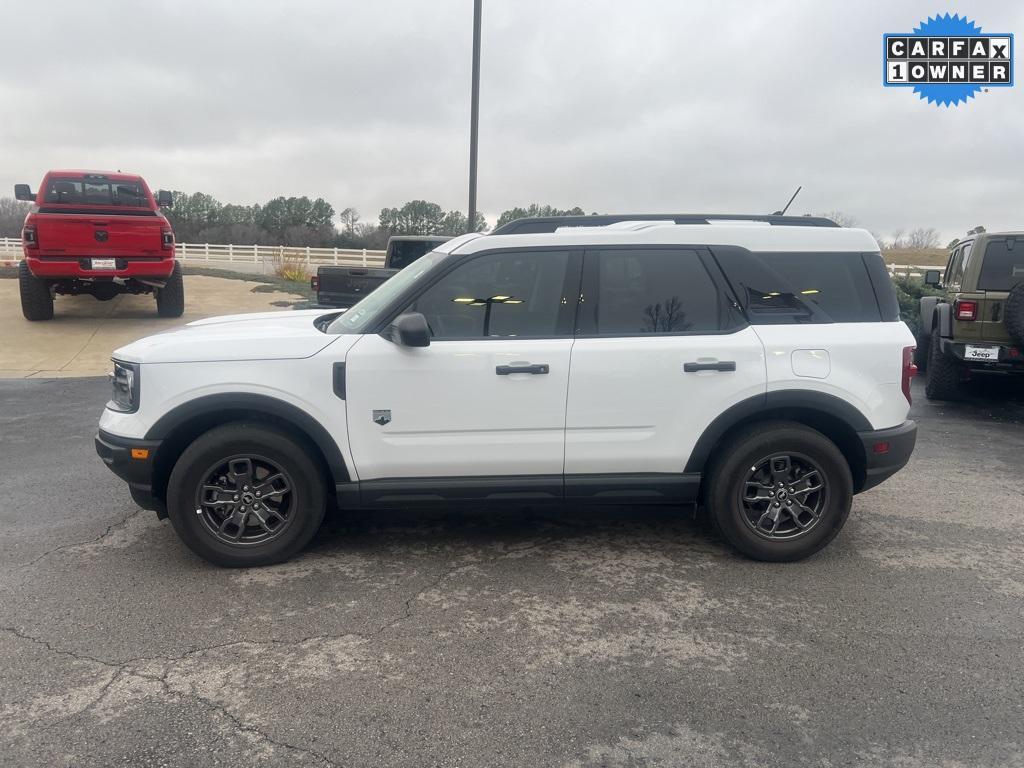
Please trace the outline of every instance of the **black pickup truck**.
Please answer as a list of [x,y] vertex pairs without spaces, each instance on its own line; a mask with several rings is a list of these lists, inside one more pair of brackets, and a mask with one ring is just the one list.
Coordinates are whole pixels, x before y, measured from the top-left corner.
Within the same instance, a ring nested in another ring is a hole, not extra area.
[[317,302],[320,306],[329,307],[349,308],[399,271],[450,238],[449,236],[393,236],[388,240],[384,268],[323,265],[318,268],[317,275],[311,278],[311,286],[317,295]]

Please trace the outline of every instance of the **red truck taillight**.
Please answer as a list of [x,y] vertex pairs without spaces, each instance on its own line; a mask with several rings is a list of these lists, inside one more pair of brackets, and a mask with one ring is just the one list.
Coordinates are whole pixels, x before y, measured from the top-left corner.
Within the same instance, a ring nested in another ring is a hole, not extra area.
[[319,290],[319,281],[318,276],[315,275],[310,277],[310,284],[311,290],[315,292]]
[[902,391],[906,398],[908,403],[912,403],[911,390],[911,379],[918,374],[918,370],[913,361],[915,346],[903,347],[902,358],[902,376],[901,380],[902,386]]
[[977,318],[978,302],[971,300],[957,300],[954,309],[956,319],[962,321],[975,321]]
[[172,230],[168,229],[164,229],[161,233],[161,239],[162,249],[167,250],[173,249],[174,245],[174,236]]
[[39,248],[36,226],[32,225],[30,226],[25,226],[22,231],[22,237],[24,245],[29,248]]

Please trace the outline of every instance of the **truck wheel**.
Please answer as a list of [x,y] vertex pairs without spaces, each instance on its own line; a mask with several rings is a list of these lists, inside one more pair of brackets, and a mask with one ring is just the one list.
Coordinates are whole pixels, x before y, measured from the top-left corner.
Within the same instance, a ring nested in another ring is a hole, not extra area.
[[732,436],[716,452],[708,480],[705,498],[713,525],[736,550],[753,559],[768,561],[795,561],[809,556],[827,545],[838,533],[846,521],[852,502],[852,479],[848,462],[833,442],[817,431],[793,422],[758,422]]
[[175,262],[172,273],[168,278],[163,288],[155,289],[158,313],[160,317],[176,318],[181,316],[184,311],[184,292],[183,279],[180,264]]
[[1004,322],[1011,337],[1020,345],[1024,345],[1024,281],[1014,286],[1007,298],[1004,305]]
[[913,355],[913,361],[919,372],[924,373],[927,369],[927,365],[930,337],[926,338],[919,335],[915,336],[916,345]]
[[167,493],[168,517],[179,536],[196,554],[217,565],[231,567],[261,566],[285,561],[307,545],[317,531],[324,517],[326,497],[324,480],[318,464],[307,449],[285,432],[267,425],[249,422],[235,422],[214,428],[197,438],[182,454],[170,475]]
[[955,359],[942,352],[938,330],[932,332],[928,350],[927,370],[925,386],[926,397],[930,400],[956,400],[961,396],[960,369]]
[[49,285],[46,281],[32,275],[26,262],[22,260],[19,264],[19,284],[21,304],[24,317],[30,321],[42,321],[52,319],[54,314],[53,299]]

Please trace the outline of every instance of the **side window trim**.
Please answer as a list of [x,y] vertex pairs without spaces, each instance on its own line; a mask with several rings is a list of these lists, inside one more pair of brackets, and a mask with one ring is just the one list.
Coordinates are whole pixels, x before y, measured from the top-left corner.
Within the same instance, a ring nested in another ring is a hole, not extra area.
[[[587,247],[583,255],[583,268],[576,323],[576,338],[633,338],[690,336],[730,335],[749,326],[747,319],[731,288],[704,245],[673,244],[669,245],[630,244]],[[729,305],[734,311],[735,322],[729,327],[712,330],[684,331],[664,331],[645,333],[598,332],[596,315],[599,310],[598,288],[599,282],[598,261],[600,254],[618,250],[632,251],[643,250],[693,251],[715,289],[721,302]]]
[[578,299],[581,291],[583,252],[582,248],[567,248],[563,246],[534,246],[528,247],[491,249],[463,255],[452,260],[426,282],[416,285],[415,289],[398,297],[391,308],[382,314],[383,320],[365,333],[381,333],[412,304],[419,300],[424,294],[456,270],[481,258],[508,253],[567,253],[568,257],[562,295],[566,297],[575,297],[576,301],[568,301],[559,308],[556,320],[556,333],[552,335],[536,335],[516,337],[482,336],[448,337],[441,339],[432,339],[430,343],[444,343],[450,341],[508,341],[517,339],[554,339],[573,338],[573,327],[577,313]]

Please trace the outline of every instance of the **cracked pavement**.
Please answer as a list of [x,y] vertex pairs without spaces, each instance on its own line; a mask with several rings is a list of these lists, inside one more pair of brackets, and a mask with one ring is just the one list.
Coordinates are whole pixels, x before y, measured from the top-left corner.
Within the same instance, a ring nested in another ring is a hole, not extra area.
[[926,404],[918,386],[913,415],[922,428],[912,465],[888,483],[856,498],[848,525],[828,549],[806,562],[784,565],[757,564],[730,553],[689,510],[634,508],[484,510],[332,514],[309,550],[289,563],[263,569],[222,571],[195,558],[154,514],[135,509],[124,486],[96,458],[91,441],[108,386],[104,379],[0,381],[0,765],[5,766],[658,766],[869,766],[966,768],[1024,766],[1024,472],[1024,398],[1006,386],[980,389],[966,404]]

